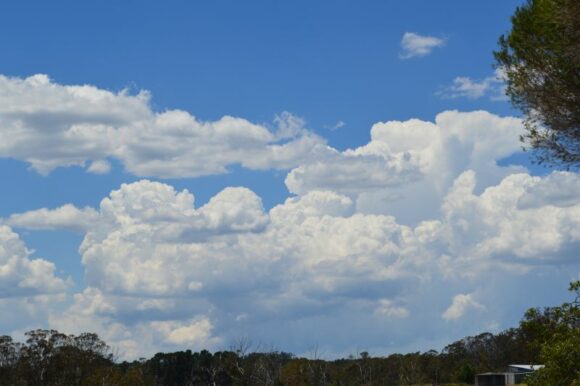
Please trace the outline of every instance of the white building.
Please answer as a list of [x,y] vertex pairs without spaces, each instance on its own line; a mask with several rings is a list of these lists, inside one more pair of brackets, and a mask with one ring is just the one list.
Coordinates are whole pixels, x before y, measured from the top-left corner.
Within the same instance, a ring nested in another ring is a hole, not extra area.
[[525,378],[530,374],[545,366],[543,365],[517,364],[508,365],[508,372],[500,372],[496,373],[492,372],[477,374],[475,378],[475,386],[496,386],[517,385],[525,382]]

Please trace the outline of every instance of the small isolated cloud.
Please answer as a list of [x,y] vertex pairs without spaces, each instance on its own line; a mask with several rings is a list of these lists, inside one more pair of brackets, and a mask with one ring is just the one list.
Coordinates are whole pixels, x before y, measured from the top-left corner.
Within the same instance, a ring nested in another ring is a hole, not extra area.
[[345,126],[346,124],[344,121],[340,120],[335,123],[336,124],[330,125],[325,125],[324,127],[329,130],[332,131],[338,130],[339,129]]
[[444,88],[435,94],[445,99],[463,98],[478,99],[489,95],[489,100],[497,101],[506,100],[505,90],[504,73],[501,69],[497,69],[493,75],[480,80],[469,78],[471,77],[456,77],[453,81],[452,85]]
[[472,310],[482,310],[486,308],[483,305],[474,300],[472,294],[459,294],[454,297],[452,303],[447,310],[443,313],[442,318],[448,321],[452,320],[456,320],[464,316],[467,311]]
[[433,49],[445,45],[446,41],[445,39],[429,36],[425,36],[410,32],[406,32],[403,36],[401,43],[402,52],[398,55],[402,59],[408,59],[414,57],[422,57],[430,54]]
[[69,203],[58,208],[50,210],[45,208],[12,215],[6,220],[7,224],[14,227],[38,230],[45,230],[66,229],[74,231],[88,231],[98,218],[98,213],[93,208],[87,207],[83,209],[79,209]]

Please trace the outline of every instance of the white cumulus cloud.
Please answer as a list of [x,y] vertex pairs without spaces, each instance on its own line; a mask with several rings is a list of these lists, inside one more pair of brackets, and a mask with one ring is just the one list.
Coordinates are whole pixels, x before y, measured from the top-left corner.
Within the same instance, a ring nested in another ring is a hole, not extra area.
[[501,69],[497,69],[493,75],[479,80],[463,76],[455,78],[450,86],[443,88],[435,94],[443,98],[459,98],[478,99],[485,96],[489,96],[490,99],[496,101],[506,100],[507,98],[505,94],[505,77],[504,73]]
[[405,32],[400,43],[402,51],[398,56],[402,59],[407,59],[415,57],[422,57],[431,53],[434,48],[440,47],[445,45],[446,41],[445,39],[429,36],[422,35],[412,32]]
[[[103,198],[97,208],[79,208],[69,204],[53,209],[46,208],[13,215],[3,221],[21,229],[68,229],[85,233],[79,251],[85,272],[85,288],[74,295],[68,308],[51,311],[50,326],[72,332],[96,331],[130,359],[158,351],[191,348],[219,349],[243,335],[300,353],[308,342],[319,341],[333,354],[365,346],[388,352],[436,336],[462,336],[479,331],[492,323],[506,324],[505,314],[514,310],[510,289],[514,282],[529,284],[530,298],[542,288],[533,284],[534,275],[559,279],[579,270],[577,251],[580,245],[580,177],[574,172],[557,172],[544,176],[531,176],[524,167],[499,166],[498,161],[519,150],[520,120],[479,111],[467,113],[449,111],[438,114],[433,122],[418,120],[380,122],[372,126],[370,142],[358,148],[339,151],[323,145],[293,166],[285,181],[294,196],[266,211],[259,196],[245,187],[228,187],[197,207],[193,193],[164,183],[144,180],[122,185]],[[0,274],[8,272],[0,282],[0,288],[8,295],[61,293],[67,284],[54,276],[54,265],[41,259],[34,260],[11,228],[4,226],[5,241],[0,242]],[[261,127],[231,117],[198,129],[221,138],[286,138],[274,146],[292,146],[315,137],[301,134],[303,124],[294,116],[280,115],[277,131],[263,131]],[[168,128],[183,118],[183,127],[195,128],[188,113],[153,118],[170,120]],[[155,153],[154,142],[172,139],[175,132],[168,130],[169,139],[152,134],[145,151]],[[474,323],[450,325],[449,320],[467,320],[471,313],[480,313]],[[490,273],[494,278],[494,288],[487,286]],[[291,158],[278,154],[280,164]],[[259,167],[261,161],[254,159],[251,167]],[[27,282],[28,289],[14,289]],[[494,307],[482,309],[494,299]],[[515,299],[522,307],[527,299]]]
[[97,219],[98,213],[92,208],[88,207],[79,209],[70,204],[66,204],[58,208],[50,210],[45,208],[29,211],[24,213],[11,215],[5,222],[12,227],[17,227],[29,229],[67,229],[77,231],[88,231]]
[[340,152],[335,150],[326,156],[313,160],[307,160],[289,172],[285,182],[291,193],[302,194],[316,190],[328,190],[347,195],[355,201],[358,209],[366,213],[382,213],[395,215],[402,223],[414,224],[437,215],[441,201],[457,176],[467,169],[476,171],[479,179],[479,188],[497,183],[508,174],[525,169],[512,167],[498,167],[497,162],[520,149],[518,136],[522,131],[521,120],[510,117],[501,117],[482,111],[469,112],[447,111],[437,115],[434,122],[418,120],[378,122],[372,126],[370,143],[360,147]]
[[[489,264],[494,260],[498,263],[511,264],[524,261],[547,262],[555,262],[559,260],[576,260],[578,256],[573,251],[580,247],[580,195],[575,192],[575,204],[562,207],[554,205],[542,194],[546,186],[551,184],[555,180],[554,176],[544,178],[531,176],[527,174],[513,174],[502,180],[500,184],[486,188],[480,195],[473,194],[476,183],[475,173],[467,171],[457,178],[450,192],[444,201],[442,209],[448,228],[450,248],[466,265]],[[577,184],[580,179],[577,173],[557,173],[561,180],[568,179],[568,184]],[[521,200],[534,202],[534,206],[521,206]]]
[[134,96],[125,90],[113,92],[88,85],[72,86],[58,84],[44,75],[35,75],[24,79],[0,75],[0,134],[4,140],[0,143],[0,157],[17,159],[29,163],[32,169],[44,175],[59,167],[76,166],[86,167],[89,173],[105,174],[112,168],[108,159],[118,159],[130,173],[140,176],[151,176],[165,178],[198,176],[227,173],[230,166],[238,164],[251,169],[286,169],[297,165],[298,161],[312,157],[326,149],[324,140],[304,127],[304,121],[286,112],[275,118],[277,131],[241,118],[225,116],[215,121],[203,121],[182,110],[153,111],[150,105],[151,94],[143,90]]
[[[144,180],[124,185],[102,201],[95,221],[86,234],[80,250],[88,287],[74,298],[74,303],[64,314],[51,316],[52,325],[106,332],[107,338],[130,356],[160,348],[173,349],[188,346],[217,348],[239,337],[241,332],[291,348],[293,343],[276,334],[282,328],[291,336],[297,335],[312,339],[334,334],[329,325],[347,326],[363,342],[376,342],[386,325],[400,333],[401,344],[420,338],[410,333],[430,320],[432,325],[425,335],[445,332],[445,321],[461,319],[470,312],[483,310],[486,275],[493,273],[495,280],[508,282],[542,267],[577,266],[576,251],[580,241],[580,197],[555,200],[545,187],[555,179],[567,186],[576,186],[578,174],[560,172],[542,178],[514,173],[477,193],[477,173],[468,170],[456,178],[442,201],[439,216],[424,219],[415,226],[401,225],[393,215],[359,213],[350,197],[331,191],[313,191],[291,198],[265,213],[257,196],[246,188],[229,188],[215,195],[207,204],[196,209],[192,193],[177,190],[166,184]],[[331,345],[333,350],[346,350],[353,341],[339,341]],[[477,299],[464,288],[466,284],[479,294]],[[491,321],[481,318],[481,329]],[[451,307],[444,301],[453,297]],[[526,199],[534,205],[521,205]]]
[[55,276],[55,267],[53,263],[39,258],[35,259],[30,259],[31,252],[26,247],[24,243],[16,233],[9,227],[5,225],[0,225],[0,299],[6,298],[63,293],[70,284],[67,280],[62,279]]
[[459,294],[453,297],[452,303],[442,315],[442,318],[446,320],[454,320],[458,319],[462,317],[468,312],[473,311],[483,310],[486,308],[475,300],[474,299],[473,294]]

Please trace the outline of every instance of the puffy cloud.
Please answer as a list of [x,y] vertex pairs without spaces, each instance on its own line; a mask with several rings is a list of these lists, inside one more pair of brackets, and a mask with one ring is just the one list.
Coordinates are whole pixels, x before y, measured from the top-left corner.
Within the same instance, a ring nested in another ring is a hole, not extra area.
[[400,43],[401,44],[402,52],[398,55],[402,59],[408,59],[414,57],[422,57],[430,54],[433,49],[445,45],[446,41],[443,39],[431,36],[425,36],[410,32],[405,32]]
[[70,282],[59,278],[54,275],[55,266],[51,262],[41,259],[29,259],[31,253],[26,247],[17,234],[13,232],[11,228],[5,225],[0,225],[0,299],[4,298],[63,293],[68,286]]
[[45,175],[58,166],[84,165],[87,160],[100,160],[114,152],[118,142],[118,127],[137,121],[150,118],[151,112],[148,106],[149,95],[146,91],[135,95],[130,95],[125,91],[114,93],[91,86],[62,86],[53,82],[45,75],[36,75],[23,79],[0,76],[0,131],[4,139],[0,145],[0,157],[9,157],[28,162],[33,169]]
[[341,152],[336,151],[317,160],[308,160],[298,167],[290,171],[286,179],[286,185],[291,192],[301,194],[314,190],[329,190],[348,195],[354,199],[358,210],[368,213],[382,213],[395,215],[399,221],[408,224],[416,224],[422,220],[437,216],[441,201],[457,176],[467,169],[473,170],[478,174],[479,182],[478,189],[498,182],[508,174],[525,169],[499,167],[496,162],[519,150],[518,136],[522,129],[521,121],[515,118],[498,116],[482,111],[463,113],[455,111],[447,111],[437,115],[434,122],[418,120],[379,122],[372,126],[371,141],[363,146]]
[[463,97],[471,99],[478,99],[484,96],[488,95],[491,100],[506,100],[507,98],[505,94],[505,74],[501,69],[497,69],[493,75],[480,80],[475,80],[468,77],[455,77],[451,86],[444,88],[435,94],[443,98],[458,98]]
[[69,203],[58,208],[51,210],[44,208],[37,210],[29,211],[24,213],[11,215],[5,222],[10,226],[29,229],[67,229],[77,231],[87,231],[97,219],[98,214],[93,208],[87,207],[83,209],[79,209]]
[[354,151],[350,150],[340,153],[335,151],[328,156],[300,166],[292,170],[286,178],[286,185],[291,192],[298,194],[304,194],[309,191],[316,190],[331,190],[346,194],[356,193],[362,190],[371,190],[400,185],[419,178],[420,173],[416,165],[411,162],[407,154],[399,154],[391,157],[388,153],[370,152],[358,149]]
[[[347,197],[325,192],[314,192],[300,199],[295,198],[273,209],[267,227],[259,232],[225,232],[207,235],[201,227],[192,232],[202,232],[204,237],[198,238],[193,234],[178,240],[159,231],[168,223],[158,223],[159,215],[125,218],[127,212],[123,206],[110,205],[123,214],[124,221],[110,222],[102,227],[103,235],[87,234],[82,249],[89,289],[75,297],[75,303],[62,317],[55,315],[50,323],[61,328],[87,329],[106,332],[108,339],[130,355],[136,352],[149,352],[152,347],[183,347],[193,341],[183,341],[186,336],[195,340],[195,347],[214,347],[221,342],[231,342],[242,332],[261,325],[272,334],[274,318],[290,324],[296,317],[317,318],[322,310],[337,312],[360,301],[369,302],[368,311],[372,313],[374,297],[389,297],[401,290],[400,277],[410,275],[402,261],[397,262],[398,240],[402,232],[409,232],[395,224],[391,217],[351,215],[352,203]],[[387,310],[384,303],[376,318],[404,317],[406,310],[398,305]],[[141,339],[134,331],[150,330]],[[181,218],[166,221],[181,223]],[[178,200],[168,197],[170,204]],[[141,189],[141,196],[150,195]],[[103,224],[108,218],[102,214]],[[155,207],[163,209],[158,201]],[[149,185],[148,189],[160,188]]]
[[275,168],[285,169],[297,164],[298,160],[313,157],[316,153],[325,149],[324,141],[319,137],[304,130],[298,130],[291,124],[285,123],[279,137],[264,127],[251,123],[244,119],[226,116],[214,122],[200,122],[187,112],[174,110],[158,114],[151,120],[137,123],[122,129],[120,133],[122,145],[118,153],[128,170],[139,176],[186,177],[226,173],[228,165],[239,164],[247,168],[260,170]]
[[[272,318],[281,317],[284,323],[289,323],[298,315],[316,319],[322,310],[341,310],[343,306],[360,308],[358,301],[368,302],[367,310],[372,313],[376,306],[374,297],[387,298],[400,291],[399,278],[411,275],[396,255],[402,249],[397,245],[402,233],[412,240],[410,229],[398,226],[391,217],[353,215],[353,200],[333,192],[311,192],[302,197],[289,198],[287,202],[272,209],[269,215],[263,212],[259,198],[245,188],[227,188],[197,210],[194,206],[194,197],[187,191],[178,192],[168,185],[144,180],[124,185],[102,201],[92,228],[87,231],[81,250],[88,288],[74,296],[74,303],[66,312],[52,314],[51,326],[73,332],[86,330],[99,332],[129,358],[164,348],[190,347],[211,348],[235,339],[240,328],[246,330],[262,325],[268,333],[273,333]],[[375,318],[402,318],[406,312],[402,306],[394,305],[388,310],[384,301]]]
[[296,223],[302,223],[306,217],[321,217],[326,215],[330,216],[343,217],[354,213],[353,201],[347,197],[331,191],[312,191],[300,197],[296,197],[288,198],[283,205],[279,205],[270,210],[274,220],[279,219],[285,222]]
[[33,251],[29,250],[21,239],[9,226],[0,224],[0,324],[4,333],[19,337],[26,331],[45,326],[50,315],[57,310],[66,307],[66,292],[72,285],[72,280],[60,278],[55,275],[55,266],[52,262],[39,258],[31,258]]
[[245,188],[226,188],[215,196],[206,204],[199,211],[205,225],[209,229],[221,231],[252,231],[257,230],[266,225],[268,219],[263,210],[261,199],[251,191]]
[[175,345],[204,347],[202,345],[207,343],[211,337],[211,332],[213,327],[210,321],[206,318],[201,318],[203,319],[190,321],[185,323],[178,321],[174,321],[152,322],[151,327],[161,333],[168,342]]
[[[509,282],[534,270],[540,262],[545,266],[578,264],[571,252],[578,248],[580,197],[555,199],[548,185],[556,183],[575,187],[578,174],[561,172],[540,178],[516,173],[477,193],[477,173],[468,170],[456,178],[443,200],[439,217],[421,221],[415,226],[402,225],[391,215],[358,213],[351,198],[333,191],[312,191],[289,199],[265,213],[257,196],[245,188],[227,188],[199,208],[195,208],[193,195],[164,184],[145,180],[123,186],[102,200],[94,226],[86,233],[81,249],[88,287],[64,314],[51,316],[52,325],[107,332],[105,336],[129,356],[162,348],[169,350],[187,346],[219,348],[244,334],[293,349],[295,337],[326,339],[320,329],[312,326],[346,325],[364,345],[389,337],[380,332],[386,328],[401,335],[392,345],[403,345],[421,338],[415,333],[426,320],[434,321],[422,335],[446,333],[445,321],[464,319],[469,312],[483,310],[486,276],[493,272],[494,280]],[[327,346],[335,353],[351,348],[354,341],[345,339]],[[483,318],[469,328],[483,328],[498,321],[498,314],[490,312],[489,318]],[[288,333],[283,338],[278,334],[281,328]],[[475,332],[464,328],[462,334]],[[451,307],[445,301],[453,297]]]
[[307,159],[326,149],[324,140],[304,128],[304,121],[286,112],[277,117],[278,130],[274,131],[241,118],[226,116],[214,122],[203,122],[182,110],[170,110],[157,113],[150,108],[150,94],[144,91],[132,96],[125,90],[117,93],[90,86],[66,86],[53,82],[45,75],[36,75],[23,79],[0,76],[0,133],[4,139],[0,145],[0,157],[13,158],[29,163],[33,169],[42,174],[47,174],[57,167],[76,166],[87,167],[87,171],[98,174],[106,173],[112,168],[107,158],[119,160],[129,172],[139,176],[174,177],[194,177],[227,172],[230,165],[239,164],[252,169],[290,168],[297,165],[299,159]]
[[452,303],[442,315],[442,318],[449,321],[458,319],[464,316],[466,312],[472,311],[483,310],[486,308],[483,305],[474,300],[473,294],[459,294],[455,296],[454,295]]
[[[580,196],[576,193],[571,193],[575,199],[566,196],[563,207],[553,205],[550,195],[544,193],[554,189],[553,182],[563,180],[569,185],[579,184],[580,178],[576,173],[557,173],[546,178],[534,177],[524,174],[516,174],[508,176],[497,185],[489,187],[479,196],[473,193],[476,183],[476,176],[471,170],[462,174],[455,182],[443,205],[443,213],[449,236],[450,250],[468,265],[489,264],[494,261],[508,265],[522,263],[526,261],[547,262],[574,260],[578,257],[572,252],[580,246]],[[533,203],[535,205],[521,206],[521,201]]]
[[[334,354],[366,346],[388,351],[412,346],[413,342],[433,336],[467,335],[494,323],[506,324],[501,312],[513,309],[513,301],[503,301],[487,287],[490,272],[500,289],[540,271],[551,274],[560,267],[578,269],[577,253],[580,236],[579,174],[558,172],[542,177],[531,177],[523,168],[501,167],[496,162],[518,150],[521,121],[484,112],[442,112],[431,122],[419,120],[380,122],[372,126],[370,143],[355,149],[336,151],[303,130],[303,121],[287,113],[277,117],[277,132],[229,116],[213,123],[200,123],[187,113],[171,111],[114,129],[129,134],[118,154],[131,154],[127,160],[145,157],[133,167],[160,171],[170,164],[178,170],[184,163],[203,158],[208,173],[221,170],[249,148],[256,156],[242,161],[247,167],[288,166],[300,158],[286,178],[288,189],[297,194],[266,212],[258,195],[245,188],[226,188],[200,207],[195,206],[195,196],[187,190],[179,191],[167,184],[145,180],[123,185],[102,200],[97,209],[66,206],[12,215],[6,221],[13,226],[34,229],[71,229],[86,232],[80,250],[87,288],[73,296],[73,304],[65,311],[52,312],[50,326],[73,332],[96,331],[129,358],[164,350],[188,347],[218,349],[244,335],[298,352],[315,339]],[[481,310],[495,295],[498,312],[491,308],[477,322],[450,331],[448,320],[467,319],[470,312]],[[186,145],[165,159],[156,152],[181,134]],[[190,157],[195,145],[186,141],[194,137],[213,148]],[[22,277],[35,278],[34,270],[22,270]]]
[[[219,239],[215,244],[209,243],[207,251],[203,246],[206,239],[214,237],[233,237],[240,232],[258,232],[267,224],[268,219],[263,210],[261,200],[252,192],[244,188],[227,188],[214,197],[204,206],[196,210],[193,205],[195,197],[186,190],[179,192],[164,184],[145,180],[130,184],[125,184],[118,190],[111,193],[110,197],[103,199],[100,206],[101,222],[87,233],[81,247],[83,263],[87,266],[87,279],[89,284],[114,292],[159,295],[197,292],[202,287],[205,280],[211,278],[206,271],[213,262],[207,259],[214,253],[221,255],[220,245],[228,240]],[[221,263],[225,266],[236,257],[223,254]],[[224,270],[231,275],[235,275],[235,267]]]
[[[57,329],[77,334],[87,331],[95,331],[125,359],[132,359],[144,356],[149,356],[163,350],[167,351],[187,348],[195,350],[208,349],[218,349],[223,342],[212,334],[214,327],[209,318],[201,314],[193,317],[186,316],[181,319],[171,319],[167,311],[161,316],[154,311],[170,308],[176,302],[170,299],[149,299],[106,295],[96,288],[88,287],[81,293],[74,295],[74,303],[63,313],[54,313],[49,316],[49,325]],[[124,309],[130,312],[137,312],[139,316],[132,320],[122,318]],[[181,307],[187,305],[182,303]]]
[[523,209],[538,208],[547,205],[555,206],[565,208],[577,205],[580,191],[580,180],[577,173],[567,172],[555,172],[541,179],[535,179],[536,183],[530,186],[522,196],[518,200],[518,208]]

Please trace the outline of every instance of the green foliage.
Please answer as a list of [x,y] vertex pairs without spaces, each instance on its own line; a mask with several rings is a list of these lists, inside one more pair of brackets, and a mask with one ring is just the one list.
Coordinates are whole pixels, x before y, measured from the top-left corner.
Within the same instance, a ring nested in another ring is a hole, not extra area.
[[570,284],[570,291],[576,292],[576,299],[570,303],[565,303],[558,307],[550,308],[549,321],[541,320],[545,323],[537,323],[539,342],[541,347],[540,360],[545,366],[530,377],[529,386],[549,385],[558,386],[580,385],[580,281],[576,281]]
[[576,0],[528,0],[526,4],[518,8],[512,18],[512,30],[506,35],[502,35],[499,40],[500,49],[494,53],[497,66],[505,71],[507,79],[507,94],[511,99],[512,103],[526,115],[525,124],[526,132],[520,139],[535,151],[537,162],[568,168],[580,167],[580,2]]
[[[295,358],[290,354],[276,351],[264,352],[251,352],[248,348],[212,353],[205,350],[195,353],[189,350],[171,353],[159,353],[149,359],[131,362],[113,363],[108,347],[93,334],[82,334],[81,338],[62,334],[56,331],[36,330],[28,333],[29,338],[26,344],[15,343],[10,337],[0,337],[0,385],[96,385],[184,386],[197,385],[218,386],[258,385],[262,386],[359,385],[422,385],[443,384],[453,381],[471,382],[474,372],[491,370],[490,363],[499,363],[504,360],[498,367],[517,360],[519,354],[501,359],[495,357],[496,348],[500,346],[505,336],[486,333],[464,339],[450,345],[441,353],[431,350],[424,353],[393,354],[387,357],[373,357],[366,351],[350,358],[333,361],[322,360],[316,355],[311,359]],[[521,335],[510,333],[511,338]]]
[[36,385],[40,386],[59,385],[84,385],[94,372],[103,367],[112,366],[112,356],[107,345],[99,339],[96,334],[66,335],[54,330],[39,330],[26,332],[27,340],[25,344],[17,343],[7,336],[0,337],[0,385]]
[[475,369],[470,365],[468,364],[464,364],[459,371],[458,378],[459,381],[465,383],[472,384],[474,381],[476,373]]

